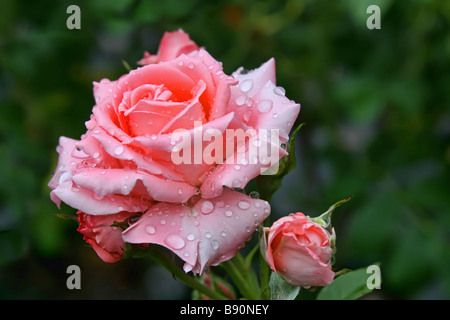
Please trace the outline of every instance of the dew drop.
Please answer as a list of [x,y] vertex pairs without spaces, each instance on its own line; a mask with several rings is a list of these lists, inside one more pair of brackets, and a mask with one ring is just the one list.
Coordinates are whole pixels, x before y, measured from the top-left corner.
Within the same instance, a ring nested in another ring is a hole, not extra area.
[[242,92],[247,92],[251,90],[253,84],[253,80],[251,79],[247,79],[245,80],[240,84],[240,88]]
[[123,146],[119,145],[114,149],[114,153],[117,155],[118,155],[122,154],[124,150]]
[[230,217],[234,214],[233,213],[231,210],[227,210],[224,212],[225,216]]
[[214,204],[210,201],[207,200],[203,202],[201,206],[201,212],[204,214],[210,214],[214,209]]
[[241,200],[240,202],[239,200],[238,207],[244,210],[248,209],[250,206],[249,202],[245,200]]
[[208,240],[209,239],[212,237],[212,234],[208,232],[206,234],[205,232],[205,236]]
[[192,241],[195,239],[195,236],[191,233],[187,235],[187,240]]
[[178,188],[177,192],[180,196],[183,192],[181,188]]
[[274,88],[274,93],[278,95],[283,96],[285,95],[285,89],[282,87],[278,86]]
[[182,249],[185,245],[185,241],[179,235],[175,234],[169,234],[165,239],[165,243],[172,248],[178,250],[178,249]]
[[233,187],[239,187],[241,185],[241,181],[238,179],[234,179],[232,183]]
[[186,262],[183,266],[183,271],[187,273],[191,271],[193,268],[193,266],[187,263]]
[[155,234],[156,230],[154,226],[150,225],[148,225],[147,227],[146,225],[145,232],[151,235]]
[[256,147],[260,147],[262,143],[261,144],[261,140],[257,139],[253,141],[253,145]]
[[244,105],[246,101],[246,97],[243,95],[239,96],[238,96],[235,101],[238,106],[240,106]]
[[258,105],[258,111],[262,112],[260,113],[265,113],[269,112],[272,108],[273,104],[272,101],[264,99],[265,100],[261,100]]
[[99,152],[95,152],[93,155],[94,160],[95,159],[99,157],[100,156]]
[[[260,196],[258,192],[257,191],[254,191],[250,192],[249,196],[254,199],[259,199]],[[256,202],[255,205],[256,207]]]
[[219,247],[219,242],[217,240],[213,240],[211,243],[211,245],[214,250],[217,250]]
[[160,222],[161,225],[165,225],[167,223],[166,220],[162,219]]

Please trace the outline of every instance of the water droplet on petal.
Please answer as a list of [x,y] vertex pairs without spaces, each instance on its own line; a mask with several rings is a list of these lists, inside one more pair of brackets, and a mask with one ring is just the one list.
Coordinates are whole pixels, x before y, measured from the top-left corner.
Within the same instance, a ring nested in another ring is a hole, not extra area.
[[195,236],[191,233],[187,235],[187,240],[192,241],[195,239]]
[[178,188],[177,192],[180,196],[183,192],[181,188]]
[[190,272],[193,268],[193,266],[187,263],[186,262],[183,266],[183,271],[186,273]]
[[210,201],[207,200],[203,202],[201,206],[201,212],[204,214],[210,214],[214,209],[214,204]]
[[258,109],[261,113],[265,113],[269,112],[272,108],[273,105],[272,101],[264,99],[265,100],[261,100],[258,105]]
[[231,217],[233,214],[234,213],[230,210],[226,210],[224,214],[226,215],[224,216]]
[[274,88],[274,93],[278,95],[283,96],[285,95],[285,89],[282,87],[278,86]]
[[166,220],[162,219],[160,222],[161,225],[165,225],[167,223]]
[[250,206],[249,202],[245,200],[241,200],[240,202],[239,200],[238,207],[244,210],[248,209]]
[[151,235],[155,234],[156,230],[154,226],[150,225],[148,225],[147,227],[146,225],[145,232]]
[[261,140],[257,139],[253,141],[253,145],[256,147],[260,147],[262,143],[261,144]]
[[238,106],[240,106],[244,105],[246,101],[246,97],[243,95],[239,96],[238,96],[235,101]]
[[219,247],[219,242],[217,240],[213,240],[211,243],[211,245],[214,250],[217,250]]
[[253,84],[253,80],[251,79],[247,79],[245,80],[240,84],[240,88],[242,92],[247,92],[251,90]]
[[118,155],[122,154],[124,150],[123,146],[119,145],[114,149],[114,153],[117,155]]
[[212,234],[208,232],[206,234],[205,232],[205,236],[208,240],[209,239],[212,237]]
[[239,187],[241,185],[241,181],[238,179],[234,179],[232,183],[233,187]]
[[165,242],[167,245],[176,250],[181,249],[185,246],[185,242],[182,237],[176,234],[171,234],[166,237]]
[[[259,199],[260,196],[258,192],[257,191],[254,191],[250,192],[249,196],[254,199]],[[255,205],[256,207],[256,202]]]

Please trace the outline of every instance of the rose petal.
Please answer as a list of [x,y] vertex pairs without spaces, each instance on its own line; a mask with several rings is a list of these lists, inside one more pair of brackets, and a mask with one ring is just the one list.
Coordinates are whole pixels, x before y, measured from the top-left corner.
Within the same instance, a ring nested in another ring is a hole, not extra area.
[[140,194],[140,196],[149,196],[150,200],[182,203],[185,202],[197,192],[197,189],[186,183],[163,179],[144,172],[139,172],[134,170],[116,169],[102,170],[104,169],[94,169],[82,172],[74,175],[72,179],[78,185],[94,192],[100,197],[108,195],[120,194],[126,196],[131,194],[135,187],[138,181],[141,181],[146,188],[148,194]]
[[[131,139],[126,143],[122,143],[111,136],[101,128],[97,128],[92,131],[92,136],[99,141],[105,151],[115,159],[126,161],[130,161],[136,165],[137,169],[147,172],[154,175],[161,175],[172,180],[180,181],[182,177],[172,169],[176,166],[171,166],[170,163],[160,163],[152,159],[151,155],[145,155],[138,152],[132,147],[132,142],[135,140]],[[165,137],[167,141],[165,146],[170,150],[172,146],[170,145],[169,138]],[[149,141],[154,141],[149,137]]]
[[91,245],[101,259],[106,262],[111,263],[118,261],[124,256],[125,244],[121,236],[122,230],[117,227],[111,225],[115,222],[120,222],[124,221],[135,213],[123,212],[112,215],[89,215],[79,211],[77,213],[79,218],[80,224],[77,230],[84,235],[84,239]]
[[[218,165],[205,180],[201,188],[202,197],[211,198],[220,195],[224,186],[231,188],[238,188],[243,189],[249,181],[263,173],[268,174],[274,174],[277,172],[279,160],[288,153],[280,147],[278,143],[274,143],[268,138],[264,131],[260,131],[257,135],[255,131],[250,131],[249,140],[245,139],[245,144],[236,147],[236,151],[229,156],[224,162]],[[229,138],[234,136],[239,137],[235,130],[234,133],[230,132]],[[270,169],[274,172],[265,172]],[[244,140],[238,138],[235,140]]]
[[58,163],[55,171],[51,179],[48,184],[48,188],[55,189],[60,183],[71,179],[72,175],[72,168],[82,162],[84,158],[77,157],[73,155],[73,150],[76,150],[76,146],[77,140],[71,139],[63,136],[59,138],[59,144],[56,149],[59,154]]
[[275,62],[273,58],[257,68],[243,75],[240,68],[233,74],[234,78],[239,81],[239,85],[233,86],[231,88],[230,108],[238,114],[244,123],[253,128],[258,129],[276,129],[280,131],[280,138],[283,144],[289,139],[289,133],[300,111],[300,105],[286,98],[284,94],[284,89],[275,85]]
[[124,211],[133,212],[142,212],[146,210],[151,206],[151,202],[135,198],[129,198],[119,195],[112,195],[101,198],[91,191],[74,185],[72,181],[65,181],[57,186],[50,194],[51,199],[59,206],[60,202],[62,201],[71,207],[86,213],[95,215],[112,214]]
[[136,223],[123,232],[124,242],[135,243],[152,243],[164,246],[171,250],[186,262],[185,269],[201,274],[207,266],[216,265],[233,257],[249,238],[256,229],[270,213],[270,206],[266,201],[252,198],[238,192],[226,189],[220,197],[208,200],[202,199],[191,207],[173,204],[159,203],[146,212]]
[[[277,255],[277,259],[275,261],[275,270],[282,270],[284,279],[291,284],[297,286],[324,286],[330,284],[334,278],[334,273],[332,270],[330,265],[321,261],[319,257],[311,249],[304,245],[299,245],[295,237],[285,237],[282,238],[281,242],[278,246],[280,250],[274,250],[273,255]],[[323,256],[331,257],[332,251],[331,247],[322,247],[320,251],[324,251],[320,254]]]
[[150,55],[148,52],[144,53],[144,58],[137,62],[142,65],[153,63],[157,63],[163,61],[167,61],[175,58],[182,54],[186,54],[190,52],[199,49],[196,43],[190,39],[189,35],[184,32],[183,30],[179,29],[178,31],[172,32],[166,32],[163,36],[160,43],[157,55]]

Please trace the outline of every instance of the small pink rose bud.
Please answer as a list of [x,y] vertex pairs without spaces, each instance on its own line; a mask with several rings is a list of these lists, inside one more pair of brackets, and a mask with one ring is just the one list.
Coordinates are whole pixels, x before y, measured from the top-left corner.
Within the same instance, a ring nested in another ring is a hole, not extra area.
[[107,215],[91,215],[78,211],[79,226],[77,230],[83,235],[86,242],[91,245],[101,259],[106,262],[113,263],[121,260],[124,256],[125,244],[122,238],[122,228],[113,225],[115,223],[124,221],[136,213],[123,212]]
[[270,228],[264,228],[263,233],[261,247],[266,260],[273,271],[281,274],[286,281],[292,285],[305,287],[314,286],[325,286],[333,282],[335,273],[331,269],[331,261],[333,253],[334,237],[334,233],[330,233],[324,226],[311,220],[302,213],[298,212],[297,213],[281,218],[275,222]]

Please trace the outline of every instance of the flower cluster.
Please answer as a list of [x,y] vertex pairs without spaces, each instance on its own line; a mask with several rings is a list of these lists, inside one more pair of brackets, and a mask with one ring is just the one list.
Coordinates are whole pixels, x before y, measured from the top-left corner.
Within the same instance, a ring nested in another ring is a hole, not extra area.
[[[116,262],[124,257],[126,243],[148,246],[153,244],[166,247],[184,261],[183,271],[203,274],[208,266],[215,266],[232,258],[270,214],[270,205],[267,201],[250,196],[242,192],[250,180],[262,174],[274,174],[280,160],[288,154],[284,148],[289,139],[289,134],[300,110],[300,105],[286,97],[284,89],[276,85],[275,60],[271,59],[256,69],[249,71],[240,68],[231,75],[224,74],[221,62],[215,60],[205,49],[200,47],[182,30],[164,34],[156,55],[145,52],[143,59],[138,62],[141,66],[114,81],[106,79],[94,83],[95,104],[90,120],[86,122],[87,132],[78,140],[61,137],[57,149],[59,156],[57,168],[49,184],[52,199],[58,206],[63,202],[78,210],[79,231],[104,262]],[[331,269],[332,235],[322,226],[299,213],[279,219],[269,228],[263,228],[261,244],[262,253],[271,269],[282,274],[286,281],[295,286],[325,286],[333,281],[334,273]]]

